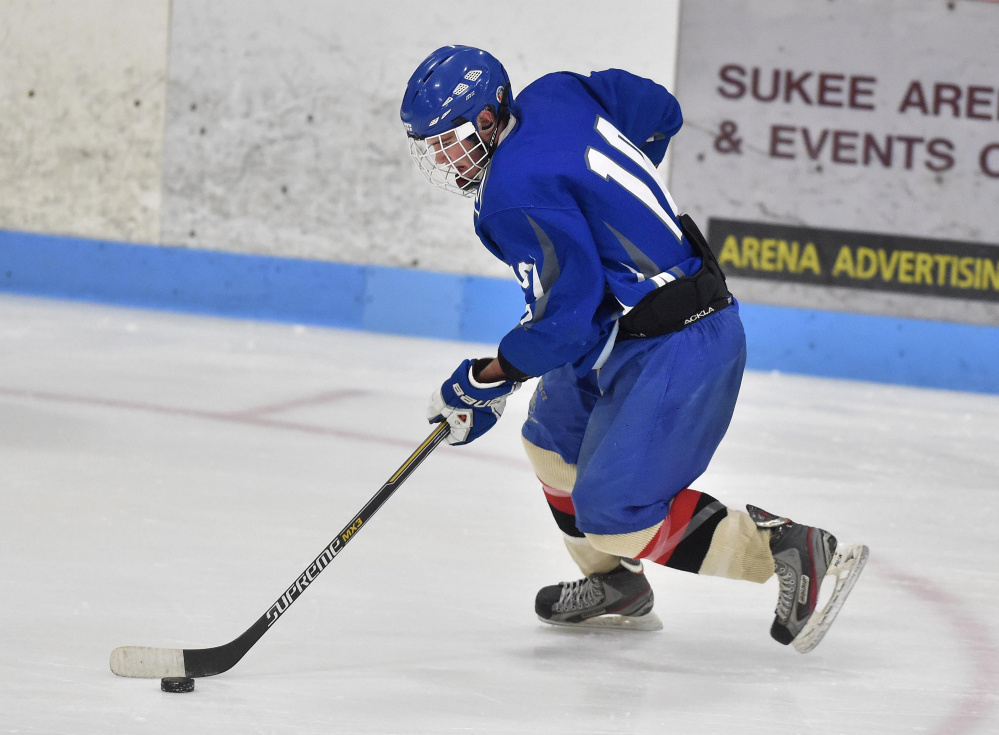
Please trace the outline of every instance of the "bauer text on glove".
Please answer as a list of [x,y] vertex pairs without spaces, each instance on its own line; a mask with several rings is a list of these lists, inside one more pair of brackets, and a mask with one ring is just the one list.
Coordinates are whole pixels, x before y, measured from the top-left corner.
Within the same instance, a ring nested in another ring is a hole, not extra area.
[[481,383],[473,376],[475,366],[489,363],[488,359],[477,361],[469,359],[461,363],[454,373],[441,387],[432,394],[427,414],[429,422],[447,421],[451,427],[447,440],[449,444],[466,444],[476,439],[490,429],[502,414],[505,407],[506,398],[519,387],[519,383],[507,380],[490,383]]

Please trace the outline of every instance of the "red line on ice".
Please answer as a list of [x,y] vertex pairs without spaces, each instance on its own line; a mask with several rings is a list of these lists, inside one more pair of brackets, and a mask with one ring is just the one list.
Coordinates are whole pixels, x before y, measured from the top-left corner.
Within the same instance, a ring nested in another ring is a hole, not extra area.
[[352,390],[341,390],[322,393],[312,396],[230,413],[228,415],[232,417],[245,418],[257,417],[262,414],[277,413],[298,408],[319,405],[372,394],[370,391]]
[[987,720],[994,706],[994,694],[999,688],[999,650],[990,635],[988,627],[974,616],[958,597],[933,584],[929,580],[911,575],[879,559],[872,559],[873,564],[881,575],[898,584],[916,597],[936,607],[951,624],[972,662],[973,670],[964,694],[955,705],[951,713],[929,735],[962,735],[974,731],[979,724]]
[[[114,409],[132,410],[163,415],[181,416],[230,423],[291,431],[308,434],[332,436],[352,440],[402,447],[412,450],[424,436],[413,439],[400,439],[348,430],[269,418],[258,415],[262,412],[284,410],[276,405],[239,412],[223,412],[168,406],[145,402],[44,391],[0,387],[0,395],[69,404],[95,406]],[[531,470],[527,462],[512,460],[508,457],[463,448],[456,456],[508,466],[519,465]],[[316,397],[285,403],[279,406],[312,405]],[[319,396],[332,396],[332,393]]]

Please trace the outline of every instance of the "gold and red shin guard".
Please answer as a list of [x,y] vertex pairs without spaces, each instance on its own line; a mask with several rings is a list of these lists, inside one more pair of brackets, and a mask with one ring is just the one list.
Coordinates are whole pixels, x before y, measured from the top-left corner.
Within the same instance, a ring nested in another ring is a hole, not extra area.
[[769,546],[769,533],[758,528],[746,512],[727,508],[708,494],[685,488],[674,498],[666,517],[660,524],[638,532],[612,536],[587,535],[587,540],[596,548],[606,552],[643,559],[679,570],[700,574],[763,582],[773,575],[774,565]]
[[564,461],[557,453],[543,449],[524,440],[525,449],[542,484],[547,501],[570,554],[584,575],[609,572],[617,566],[620,558],[639,558],[686,572],[763,582],[773,575],[774,565],[769,546],[769,532],[759,529],[745,511],[727,508],[713,497],[692,489],[683,489],[674,499],[664,520],[652,527],[631,533],[613,535],[583,534],[576,525],[572,493],[577,467]]

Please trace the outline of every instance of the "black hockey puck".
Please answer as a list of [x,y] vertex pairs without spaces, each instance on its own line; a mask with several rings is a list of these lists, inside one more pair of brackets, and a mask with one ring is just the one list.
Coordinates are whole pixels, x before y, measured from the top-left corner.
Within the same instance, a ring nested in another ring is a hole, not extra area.
[[187,677],[166,677],[161,679],[161,690],[165,692],[178,693],[184,693],[193,691],[195,686],[195,679]]

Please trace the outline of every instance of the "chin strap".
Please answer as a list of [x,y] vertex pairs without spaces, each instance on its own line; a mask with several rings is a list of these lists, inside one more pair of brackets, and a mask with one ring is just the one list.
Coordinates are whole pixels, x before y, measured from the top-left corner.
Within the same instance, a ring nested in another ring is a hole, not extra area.
[[505,104],[496,112],[497,120],[493,132],[486,143],[487,157],[491,157],[494,152],[505,135],[511,128],[510,122],[516,120],[509,111],[509,107]]

